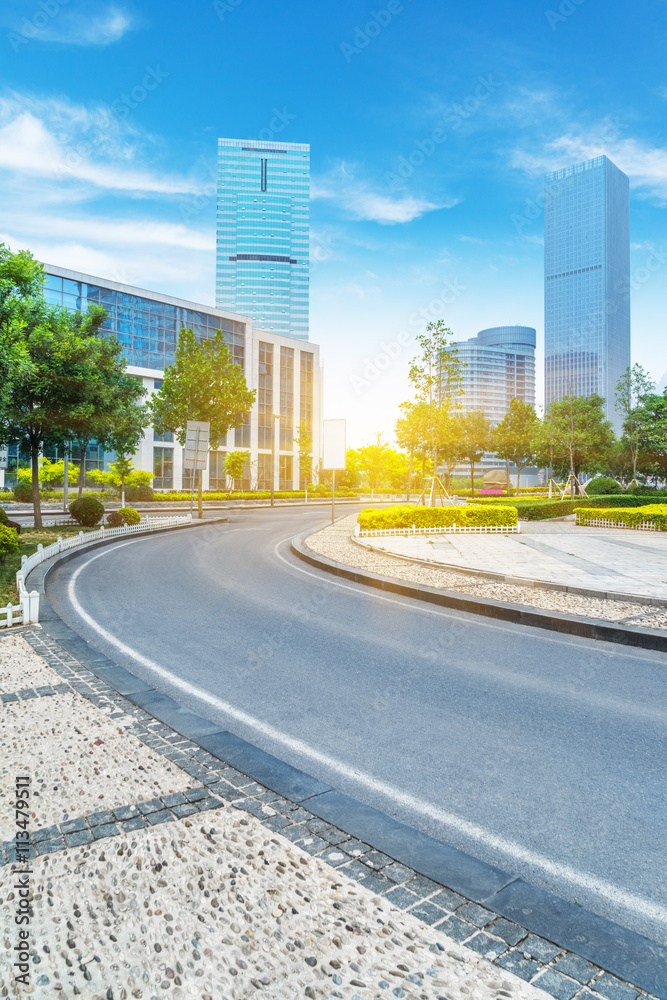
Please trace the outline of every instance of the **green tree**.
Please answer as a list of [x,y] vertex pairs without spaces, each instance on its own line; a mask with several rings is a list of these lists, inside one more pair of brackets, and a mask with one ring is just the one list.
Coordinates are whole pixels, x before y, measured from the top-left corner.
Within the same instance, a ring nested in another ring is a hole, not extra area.
[[648,472],[658,469],[663,477],[667,477],[667,390],[662,395],[652,394],[647,394],[642,397],[641,405],[636,408],[636,417],[638,425],[641,429],[639,439],[640,454],[644,451],[643,460],[644,469]]
[[424,473],[424,468],[429,452],[431,441],[431,412],[428,404],[420,402],[415,403],[408,401],[401,404],[399,408],[404,415],[398,418],[395,427],[395,435],[399,446],[408,452],[409,460],[409,467],[407,485],[407,498],[409,502],[412,487],[413,467],[415,457],[422,462],[422,480]]
[[[416,337],[421,352],[411,361],[408,376],[416,394],[417,401],[427,405],[429,417],[429,443],[434,472],[437,468],[437,437],[438,415],[442,408],[449,409],[454,399],[461,394],[463,385],[462,364],[452,346],[454,333],[444,325],[444,321],[438,320],[427,325],[426,333]],[[434,502],[435,491],[433,487],[431,494],[431,503]]]
[[[38,476],[40,485],[47,489],[63,483],[64,479],[64,460],[52,461],[46,458],[41,458],[39,464],[39,471]],[[32,472],[31,468],[23,468],[17,470],[17,480],[21,482],[32,483]],[[69,463],[68,474],[72,482],[76,481],[78,474],[78,466]]]
[[[235,364],[221,331],[216,331],[214,338],[198,343],[192,331],[184,329],[180,332],[173,365],[166,367],[162,386],[152,398],[151,405],[154,427],[160,433],[167,431],[174,433],[182,446],[185,442],[187,420],[210,422],[211,449],[216,448],[229,429],[239,423],[240,418],[250,410],[255,400],[256,392],[248,389],[241,366]],[[199,518],[203,516],[201,469],[198,478],[198,502]]]
[[114,414],[113,426],[107,428],[98,440],[103,447],[116,453],[116,460],[114,464],[114,474],[120,477],[121,503],[125,507],[125,482],[140,485],[146,474],[133,469],[130,456],[134,455],[143,436],[144,430],[150,425],[151,415],[148,405],[141,405],[137,402],[144,390],[136,380],[129,378],[138,385],[139,392],[124,380],[118,379],[113,401],[109,411]]
[[437,453],[439,466],[444,466],[445,487],[449,491],[451,487],[452,477],[455,466],[464,456],[462,452],[462,436],[460,416],[460,412],[450,407],[443,407],[438,411],[436,424],[438,448]]
[[229,452],[225,455],[224,468],[226,475],[230,477],[232,481],[232,488],[235,488],[236,481],[243,477],[245,468],[249,457],[248,451],[239,450]]
[[635,364],[632,368],[628,367],[624,373],[619,379],[616,386],[616,410],[622,420],[623,426],[623,440],[629,452],[632,466],[632,478],[636,480],[641,445],[644,429],[641,419],[643,398],[654,393],[655,384],[650,375],[641,365]]
[[353,452],[356,466],[359,472],[367,478],[371,494],[381,487],[384,478],[386,474],[390,450],[388,445],[382,441],[382,434],[377,432],[375,443],[367,444]]
[[298,423],[297,435],[293,440],[297,445],[299,460],[299,488],[304,489],[312,477],[312,446],[313,438],[312,434],[309,430],[306,421],[303,420]]
[[71,428],[82,398],[89,394],[89,384],[94,378],[95,341],[104,316],[104,310],[92,306],[87,316],[43,303],[31,313],[36,322],[22,324],[20,345],[24,363],[10,374],[8,393],[0,413],[0,437],[5,441],[17,442],[28,450],[31,458],[34,517],[36,527],[42,526],[39,492],[39,459],[41,447],[48,444],[64,445],[71,435]]
[[[79,446],[83,473],[79,478],[79,495],[81,497],[85,480],[85,456],[92,441],[97,442],[103,450],[116,452],[118,460],[125,460],[134,454],[145,429],[150,424],[150,415],[147,407],[139,404],[146,391],[139,379],[126,373],[122,347],[115,337],[99,337],[91,344],[93,376],[88,383],[76,409],[72,414],[70,423],[71,437]],[[121,491],[124,497],[124,482]]]
[[460,414],[456,417],[460,431],[460,456],[467,460],[470,466],[471,484],[471,493],[474,497],[474,475],[475,465],[480,462],[484,454],[489,448],[491,441],[491,423],[482,410],[471,410]]
[[27,251],[12,252],[4,243],[0,243],[0,407],[8,401],[12,377],[30,365],[30,359],[24,343],[26,332],[36,326],[43,318],[44,302],[41,294],[44,278],[43,266]]
[[531,405],[514,397],[510,404],[510,409],[503,419],[493,430],[491,437],[491,447],[497,456],[503,460],[517,464],[517,495],[520,490],[520,476],[522,468],[535,460],[540,421]]
[[[540,451],[542,455],[548,440],[552,466],[558,474],[578,476],[583,469],[590,474],[606,469],[615,438],[611,423],[605,418],[603,398],[596,393],[589,396],[565,396],[559,401],[550,403],[543,421]],[[574,484],[571,490],[574,496]]]

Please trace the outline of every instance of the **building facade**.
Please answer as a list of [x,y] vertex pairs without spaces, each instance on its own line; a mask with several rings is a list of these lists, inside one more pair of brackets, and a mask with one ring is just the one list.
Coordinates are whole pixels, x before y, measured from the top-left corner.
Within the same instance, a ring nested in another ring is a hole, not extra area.
[[606,416],[619,431],[620,420],[615,410],[615,390],[618,379],[631,364],[629,191],[629,179],[604,155],[548,174],[545,182],[545,406],[567,395],[589,395],[595,392],[606,399]]
[[218,139],[216,271],[216,306],[222,310],[230,309],[250,317],[263,329],[275,334],[297,339],[309,339],[309,225],[310,147],[304,144],[227,139]]
[[[318,345],[295,343],[294,339],[257,328],[250,317],[45,264],[46,280],[43,294],[50,303],[85,312],[90,304],[103,305],[107,315],[100,332],[114,335],[122,343],[128,372],[141,380],[149,397],[161,386],[165,367],[172,363],[180,329],[191,328],[199,341],[211,337],[221,329],[235,362],[243,368],[248,388],[258,390],[255,405],[242,424],[230,430],[216,451],[210,452],[208,469],[203,474],[203,489],[225,489],[224,456],[231,450],[248,450],[249,456],[242,488],[270,489],[272,478],[276,489],[298,489],[300,485],[299,455],[295,439],[302,420],[313,438],[312,453],[315,467],[320,455],[321,397],[321,374]],[[191,473],[183,468],[183,450],[170,433],[159,436],[149,427],[133,459],[136,468],[153,472],[155,489],[190,489]],[[114,455],[101,455],[96,445],[86,457],[86,469],[105,467]]]
[[[482,330],[476,336],[465,341],[454,342],[453,346],[459,359],[466,366],[462,369],[463,383],[463,394],[458,401],[463,412],[482,410],[494,426],[502,420],[510,408],[511,401],[514,397],[535,407],[535,364],[536,330],[530,327],[518,326],[502,326]],[[499,466],[498,459],[487,453],[479,464],[479,475]],[[458,464],[454,475],[465,475],[470,472],[465,464]]]

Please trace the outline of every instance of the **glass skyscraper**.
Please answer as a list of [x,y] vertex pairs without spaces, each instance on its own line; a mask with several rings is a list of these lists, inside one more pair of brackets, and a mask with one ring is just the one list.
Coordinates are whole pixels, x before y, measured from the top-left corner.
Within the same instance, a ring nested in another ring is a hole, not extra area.
[[596,392],[606,399],[606,416],[620,430],[620,422],[615,410],[615,391],[617,380],[631,363],[629,225],[629,180],[605,155],[547,174],[545,180],[545,402],[547,406],[565,395],[589,395]]
[[216,306],[249,316],[264,329],[279,335],[307,340],[309,331],[309,218],[310,146],[305,144],[228,139],[218,139],[216,282]]

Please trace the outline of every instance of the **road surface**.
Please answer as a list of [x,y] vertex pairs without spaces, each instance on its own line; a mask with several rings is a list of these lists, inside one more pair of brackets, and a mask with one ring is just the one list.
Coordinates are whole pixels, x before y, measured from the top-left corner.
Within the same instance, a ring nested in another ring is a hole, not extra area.
[[326,522],[322,508],[230,511],[228,523],[115,543],[57,567],[48,580],[48,598],[64,620],[113,660],[218,724],[307,772],[441,840],[662,943],[667,943],[667,886],[665,858],[667,835],[667,658],[660,653],[570,637],[437,608],[339,580],[300,562],[288,551],[291,536]]

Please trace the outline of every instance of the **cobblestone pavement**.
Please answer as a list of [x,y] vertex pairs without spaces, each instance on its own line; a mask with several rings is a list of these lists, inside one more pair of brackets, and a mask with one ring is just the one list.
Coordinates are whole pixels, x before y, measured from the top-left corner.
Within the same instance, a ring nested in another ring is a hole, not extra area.
[[[99,1000],[166,997],[223,1000],[261,995],[279,1000],[301,996],[314,998],[440,1000],[538,999],[547,995],[563,1000],[642,1000],[647,994],[579,957],[416,872],[260,784],[160,722],[97,678],[37,626],[0,638],[0,690],[3,703],[1,784],[0,929],[7,960],[0,967],[0,997],[85,997]],[[30,987],[18,986],[10,971],[16,938],[17,868],[31,868]],[[10,813],[16,774],[31,774],[31,835],[24,862],[18,863]]]
[[[571,594],[561,591],[495,581],[458,572],[431,567],[370,549],[351,539],[357,515],[349,515],[308,537],[306,544],[314,552],[352,567],[414,583],[519,605],[653,629],[667,629],[667,610],[625,600],[608,600]],[[363,543],[374,545],[383,539],[363,539]]]

